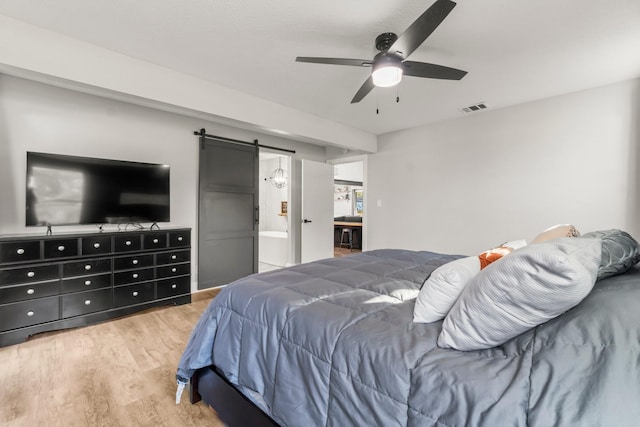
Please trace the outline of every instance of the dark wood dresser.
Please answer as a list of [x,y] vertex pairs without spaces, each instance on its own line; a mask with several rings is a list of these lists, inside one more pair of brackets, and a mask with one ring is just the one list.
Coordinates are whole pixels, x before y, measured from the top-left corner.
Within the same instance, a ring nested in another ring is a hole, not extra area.
[[191,302],[191,230],[187,228],[174,229],[64,234],[49,236],[30,236],[0,237],[0,347],[20,343],[31,335],[41,332],[89,325],[156,306],[170,304],[183,304]]

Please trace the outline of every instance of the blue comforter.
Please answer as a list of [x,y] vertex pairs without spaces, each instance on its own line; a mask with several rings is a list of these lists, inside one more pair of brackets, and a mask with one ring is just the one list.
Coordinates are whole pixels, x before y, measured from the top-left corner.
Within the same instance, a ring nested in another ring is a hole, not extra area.
[[414,301],[424,280],[435,268],[457,257],[422,251],[377,250],[340,258],[324,260],[246,277],[226,287],[212,302],[196,325],[178,368],[178,378],[188,379],[196,369],[214,364],[253,401],[282,426],[624,426],[637,425],[640,415],[640,270],[634,268],[627,273],[597,282],[591,294],[572,310],[493,349],[469,352],[440,349],[435,345],[442,323],[422,324],[412,323]]

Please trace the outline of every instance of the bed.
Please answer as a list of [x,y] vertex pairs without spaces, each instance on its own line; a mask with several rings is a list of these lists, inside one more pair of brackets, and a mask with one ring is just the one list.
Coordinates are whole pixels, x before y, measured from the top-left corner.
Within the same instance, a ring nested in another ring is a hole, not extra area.
[[437,345],[444,322],[414,323],[414,304],[423,284],[433,271],[464,256],[421,251],[384,249],[319,261],[246,277],[224,288],[200,317],[176,371],[179,384],[190,380],[192,403],[202,398],[229,425],[334,426],[496,426],[635,425],[640,415],[640,269],[636,268],[637,252],[628,271],[598,280],[585,298],[570,310],[491,348],[463,352]]

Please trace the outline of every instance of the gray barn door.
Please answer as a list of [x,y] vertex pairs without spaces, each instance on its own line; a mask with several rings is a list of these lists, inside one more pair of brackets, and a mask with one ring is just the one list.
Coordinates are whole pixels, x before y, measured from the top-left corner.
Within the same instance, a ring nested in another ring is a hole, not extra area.
[[257,222],[258,190],[258,147],[248,146],[213,140],[206,140],[200,151],[199,181],[198,258],[198,289],[204,289],[226,284],[241,277],[257,272],[258,264],[258,226]]

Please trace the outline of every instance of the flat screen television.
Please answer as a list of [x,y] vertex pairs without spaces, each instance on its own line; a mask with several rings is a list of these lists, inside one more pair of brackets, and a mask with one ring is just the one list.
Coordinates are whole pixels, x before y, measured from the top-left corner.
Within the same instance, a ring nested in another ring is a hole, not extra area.
[[170,167],[165,165],[32,152],[27,152],[26,203],[26,226],[49,226],[53,225],[153,223],[170,221]]

